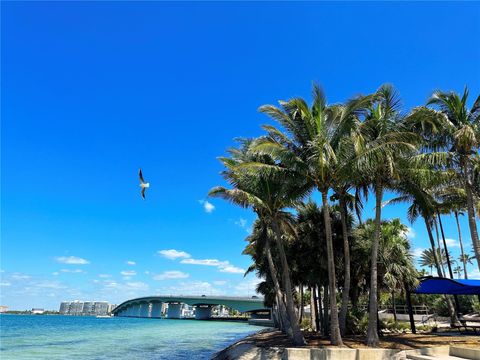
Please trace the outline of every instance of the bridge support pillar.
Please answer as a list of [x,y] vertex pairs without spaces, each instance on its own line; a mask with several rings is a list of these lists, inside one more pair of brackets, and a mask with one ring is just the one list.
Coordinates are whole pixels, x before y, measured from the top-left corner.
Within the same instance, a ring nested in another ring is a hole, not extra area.
[[133,305],[131,305],[127,307],[125,316],[130,317],[134,316],[133,315]]
[[197,305],[195,309],[195,319],[198,320],[203,320],[210,319],[212,315],[212,306],[210,305]]
[[162,303],[160,302],[154,302],[152,303],[151,316],[153,318],[160,318],[162,314]]
[[140,304],[134,304],[133,306],[132,304],[131,315],[129,316],[134,317],[139,317],[140,309]]
[[169,318],[176,319],[180,319],[181,317],[181,312],[182,304],[180,303],[170,303],[168,304],[167,317]]
[[149,303],[143,303],[139,304],[139,314],[138,316],[142,318],[146,318],[149,317]]

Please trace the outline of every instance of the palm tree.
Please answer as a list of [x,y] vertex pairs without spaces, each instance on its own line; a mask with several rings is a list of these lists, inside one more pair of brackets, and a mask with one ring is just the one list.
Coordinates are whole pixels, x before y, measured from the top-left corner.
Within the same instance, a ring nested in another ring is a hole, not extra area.
[[390,85],[383,85],[375,94],[376,102],[370,109],[364,121],[360,124],[357,135],[353,140],[357,153],[354,164],[357,174],[372,186],[376,199],[375,222],[375,230],[371,252],[371,272],[369,302],[369,322],[367,336],[367,345],[374,347],[378,345],[377,320],[378,313],[377,284],[377,264],[381,225],[381,212],[384,189],[392,186],[392,179],[399,177],[398,168],[399,160],[402,156],[413,155],[416,150],[416,145],[419,140],[416,134],[407,131],[400,113],[400,101],[395,90]]
[[[259,155],[251,152],[250,147],[252,140],[240,140],[242,145],[240,149],[230,149],[231,158],[224,157],[220,158],[226,169],[223,173],[224,178],[235,188],[229,189],[221,186],[211,189],[208,196],[219,197],[225,199],[245,208],[252,208],[260,219],[272,230],[281,267],[282,281],[287,313],[285,317],[289,320],[293,342],[297,345],[305,344],[297,319],[294,306],[290,269],[285,252],[283,236],[285,228],[291,228],[290,221],[292,215],[282,210],[295,205],[301,199],[308,194],[310,188],[304,180],[285,169],[282,174],[271,172],[256,171],[256,165],[261,163],[267,166],[274,166],[274,161],[267,155]],[[268,261],[271,266],[271,274],[273,280],[277,271],[272,267],[273,263],[268,255],[268,241],[265,246]],[[283,295],[277,280],[275,287],[278,294],[277,299],[280,303]]]
[[462,267],[458,265],[453,269],[453,273],[456,274],[457,274],[457,278],[460,279],[461,277],[462,271]]
[[469,111],[467,107],[468,90],[466,87],[462,96],[454,92],[447,93],[439,91],[434,92],[427,103],[427,106],[418,108],[414,112],[414,116],[421,128],[432,141],[425,143],[424,148],[434,150],[434,154],[428,154],[424,157],[431,160],[436,164],[447,165],[457,173],[460,182],[465,190],[468,221],[477,264],[480,270],[480,244],[477,226],[475,219],[475,188],[479,186],[475,184],[475,162],[480,142],[480,95],[474,102]]
[[464,253],[459,257],[459,261],[463,263],[463,267],[464,275],[465,279],[468,279],[468,276],[466,264],[473,264],[473,260],[475,259],[475,256],[469,255],[468,253]]
[[[336,297],[336,278],[331,226],[330,209],[328,198],[328,193],[338,179],[339,155],[335,150],[339,148],[342,138],[355,121],[353,114],[358,107],[358,102],[352,102],[348,107],[338,106],[328,106],[323,92],[318,85],[313,85],[313,103],[310,108],[302,98],[295,98],[285,102],[280,102],[281,108],[270,105],[261,106],[260,110],[279,122],[285,130],[287,134],[272,126],[263,126],[269,136],[258,142],[256,149],[273,155],[289,166],[305,176],[312,185],[321,193],[326,237],[330,304],[330,322],[331,342],[335,345],[342,345]],[[347,292],[349,287],[349,261],[348,236],[345,236],[346,272]]]
[[435,253],[430,249],[426,249],[422,251],[419,262],[422,267],[426,267],[430,268],[430,275],[432,275],[432,268],[436,266],[436,260],[434,259],[445,259],[445,250],[442,249],[443,257],[439,249],[437,249],[439,248],[435,249]]
[[[413,263],[413,257],[410,251],[410,245],[408,240],[405,235],[407,228],[399,219],[394,219],[381,222],[381,235],[379,247],[378,262],[378,271],[380,280],[379,287],[389,292],[392,297],[392,303],[394,310],[394,316],[396,319],[395,304],[395,292],[402,289],[406,286],[409,288],[415,288],[418,283],[418,273]],[[360,252],[367,253],[371,246],[372,241],[376,228],[375,221],[369,219],[363,224],[357,227],[354,231],[357,241],[357,247],[364,247]]]

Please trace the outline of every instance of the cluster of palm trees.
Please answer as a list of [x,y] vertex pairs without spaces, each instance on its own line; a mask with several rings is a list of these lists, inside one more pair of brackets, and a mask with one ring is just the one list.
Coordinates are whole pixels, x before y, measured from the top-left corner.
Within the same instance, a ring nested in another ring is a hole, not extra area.
[[[246,251],[254,260],[254,266],[268,281],[281,328],[298,344],[304,343],[295,303],[296,285],[314,283],[323,285],[324,303],[330,308],[322,310],[332,344],[341,345],[346,323],[349,302],[353,302],[356,285],[352,286],[352,280],[357,274],[359,262],[365,262],[364,258],[352,263],[363,252],[369,259],[370,265],[363,275],[368,286],[368,302],[369,312],[367,342],[369,346],[378,346],[378,292],[385,284],[393,289],[410,279],[415,271],[408,253],[408,241],[397,233],[402,225],[382,221],[382,207],[389,203],[408,202],[408,219],[413,222],[420,217],[424,220],[430,240],[435,267],[439,276],[447,276],[442,268],[443,256],[448,260],[448,251],[438,253],[432,230],[440,227],[445,250],[446,246],[441,216],[450,213],[457,215],[466,211],[476,260],[480,269],[480,246],[475,215],[480,196],[480,96],[468,110],[468,90],[462,94],[435,92],[425,106],[417,107],[407,114],[403,114],[399,97],[393,86],[383,85],[375,93],[356,97],[342,104],[328,104],[321,87],[313,85],[313,102],[309,105],[302,97],[280,102],[280,106],[264,105],[259,109],[281,126],[263,125],[265,135],[255,139],[239,139],[240,146],[228,150],[228,156],[220,158],[225,167],[223,175],[231,188],[215,187],[208,195],[223,198],[245,208],[251,208],[258,217]],[[375,215],[373,220],[362,221],[362,203],[370,194],[375,197]],[[315,190],[321,195],[321,208],[304,200]],[[393,192],[398,196],[385,202],[385,191]],[[303,249],[304,258],[298,260],[299,246]],[[395,261],[382,259],[396,253]],[[387,244],[393,248],[386,248],[385,238],[394,239]],[[297,273],[311,278],[295,279]],[[357,219],[354,229],[353,213]],[[397,229],[395,234],[388,226]]]

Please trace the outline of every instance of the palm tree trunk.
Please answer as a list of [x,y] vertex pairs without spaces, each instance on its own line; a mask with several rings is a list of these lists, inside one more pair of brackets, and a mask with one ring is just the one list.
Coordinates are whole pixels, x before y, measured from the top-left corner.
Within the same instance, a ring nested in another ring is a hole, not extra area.
[[281,233],[277,221],[274,219],[272,219],[272,228],[275,234],[275,238],[279,253],[281,263],[282,271],[282,276],[285,294],[287,312],[293,334],[292,338],[294,345],[304,345],[305,341],[299,326],[295,312],[295,308],[293,298],[292,288],[290,276],[290,271],[284,248],[283,243],[281,237]]
[[299,287],[300,298],[299,321],[301,323],[303,319],[304,313],[304,301],[303,297],[304,293],[303,285],[301,284]]
[[378,346],[379,341],[377,329],[378,309],[377,288],[378,290],[377,281],[377,261],[379,244],[381,225],[381,209],[383,193],[383,189],[378,178],[375,187],[376,203],[375,226],[375,230],[371,255],[371,272],[369,302],[369,319],[367,335],[367,345],[370,347],[374,347]]
[[331,343],[334,345],[343,345],[339,326],[338,309],[336,299],[336,281],[333,248],[332,236],[330,218],[327,196],[327,190],[322,190],[322,199],[325,228],[327,248],[327,258],[329,282],[330,308],[330,321]]
[[342,301],[340,313],[339,323],[341,335],[344,336],[345,332],[347,311],[348,307],[348,303],[349,297],[351,276],[350,273],[350,257],[349,244],[347,224],[347,216],[346,209],[345,200],[343,196],[341,196],[339,202],[341,218],[342,227],[342,231],[344,250],[344,284],[342,294]]
[[392,305],[394,320],[394,322],[397,322],[397,316],[395,300],[395,290],[392,290]]
[[[440,227],[443,242],[445,250],[447,263],[447,266],[449,270],[450,278],[454,280],[454,275],[451,266],[449,254],[446,242],[442,223],[441,218],[440,212],[437,209],[438,220]],[[457,313],[461,312],[460,304],[457,295],[454,295],[455,308]]]
[[323,323],[323,334],[328,337],[329,331],[329,318],[328,314],[329,310],[329,288],[328,286],[324,286],[323,299],[323,318],[322,316]]
[[320,291],[320,286],[318,285],[315,287],[314,285],[314,303],[316,315],[316,328],[317,332],[321,332],[321,323],[323,323],[323,318],[321,302],[319,299]]
[[480,243],[477,228],[475,217],[475,210],[473,202],[472,183],[469,166],[465,160],[463,160],[463,165],[465,180],[465,187],[467,199],[467,213],[470,230],[475,256],[477,261],[477,265],[480,271]]
[[438,210],[437,211],[438,220],[440,227],[440,229],[442,237],[443,243],[445,250],[446,254],[447,266],[449,270],[450,278],[453,279],[454,277],[452,269],[448,250],[445,237],[442,223],[440,214]]
[[459,240],[461,252],[462,264],[463,262],[464,275],[465,279],[468,279],[465,254],[464,252],[460,225],[458,215],[458,211],[454,211],[454,213],[456,221],[457,228]]
[[440,277],[444,277],[443,274],[442,269],[440,265],[439,260],[437,256],[437,252],[434,239],[433,236],[430,225],[426,217],[424,217],[424,219],[429,239],[430,243],[433,253],[434,260],[437,271],[437,275]]
[[444,277],[447,277],[444,265],[445,263],[444,258],[443,260],[442,246],[440,241],[440,237],[438,229],[438,224],[435,218],[433,218],[433,221],[435,226],[435,230],[437,241],[438,249],[438,253],[440,265],[442,269],[442,274],[443,272]]
[[293,334],[290,322],[288,318],[287,312],[284,300],[284,296],[280,286],[279,279],[278,281],[277,273],[271,252],[270,243],[267,238],[265,245],[265,251],[269,267],[270,273],[274,286],[279,314],[279,320],[284,331],[291,336],[293,336]]
[[316,325],[317,319],[317,307],[315,303],[315,296],[314,292],[315,290],[315,286],[310,286],[310,316],[311,326],[314,331],[318,331],[318,329]]

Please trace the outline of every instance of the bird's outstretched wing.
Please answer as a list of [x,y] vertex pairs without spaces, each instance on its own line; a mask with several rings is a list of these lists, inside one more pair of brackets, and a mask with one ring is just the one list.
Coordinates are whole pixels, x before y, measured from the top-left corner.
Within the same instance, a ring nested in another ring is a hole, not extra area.
[[145,183],[142,172],[141,168],[139,171],[139,178],[141,183]]
[[141,193],[142,198],[145,200],[145,192],[146,188],[142,188]]

